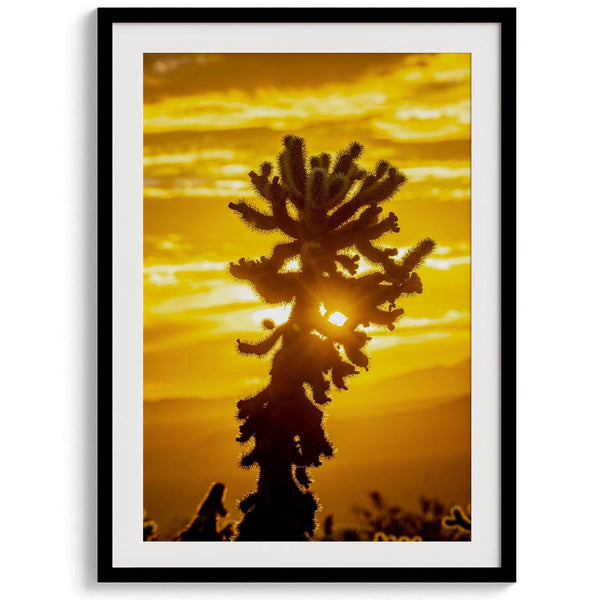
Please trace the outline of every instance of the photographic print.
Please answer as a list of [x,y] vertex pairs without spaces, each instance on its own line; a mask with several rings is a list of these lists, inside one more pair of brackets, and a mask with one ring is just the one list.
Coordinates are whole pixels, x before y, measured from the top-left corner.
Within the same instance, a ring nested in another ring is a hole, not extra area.
[[514,227],[514,84],[515,16],[514,9],[347,9],[339,23],[334,10],[273,9],[99,9],[99,198],[110,199],[100,210],[100,362],[99,397],[98,577],[100,581],[192,582],[197,581],[514,581],[515,576]]
[[471,344],[470,327],[471,139],[470,54],[144,53],[144,409],[144,541],[277,541],[468,542],[471,538]]

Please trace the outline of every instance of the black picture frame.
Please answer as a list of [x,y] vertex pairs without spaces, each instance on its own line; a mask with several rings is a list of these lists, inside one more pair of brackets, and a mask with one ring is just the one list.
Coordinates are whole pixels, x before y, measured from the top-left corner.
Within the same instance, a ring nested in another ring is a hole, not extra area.
[[[516,8],[347,8],[343,9],[266,8],[100,8],[97,13],[98,27],[98,169],[99,291],[98,342],[99,346],[98,465],[98,582],[399,582],[516,582]],[[501,359],[500,474],[501,480],[500,567],[433,567],[296,568],[145,567],[123,568],[113,566],[113,414],[111,405],[113,365],[113,259],[112,238],[113,216],[111,201],[113,194],[113,25],[120,23],[198,23],[331,23],[496,23],[501,25],[500,75],[501,103],[501,262],[499,274],[501,282]]]

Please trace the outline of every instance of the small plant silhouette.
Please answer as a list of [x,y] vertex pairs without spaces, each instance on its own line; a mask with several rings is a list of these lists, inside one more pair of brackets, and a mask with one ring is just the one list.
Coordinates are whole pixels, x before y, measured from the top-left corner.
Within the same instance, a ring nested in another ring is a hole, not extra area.
[[471,532],[471,519],[468,508],[466,512],[460,505],[455,505],[450,510],[450,515],[443,518],[442,522],[445,527],[450,529],[454,528],[460,532]]
[[406,541],[423,541],[423,539],[420,535],[416,535],[413,537],[405,536],[400,536],[398,537],[392,534],[388,535],[381,531],[377,531],[372,541],[401,541],[399,542]]
[[224,499],[226,488],[222,483],[213,483],[200,504],[195,515],[192,519],[176,537],[176,541],[226,541],[233,533],[229,525],[219,530],[217,524],[219,517],[224,517],[227,513],[224,504]]
[[[363,533],[361,539],[379,541],[467,541],[471,539],[470,530],[470,520],[459,506],[455,506],[449,511],[447,505],[436,499],[423,496],[419,499],[420,511],[407,510],[397,505],[388,505],[379,492],[374,491],[369,494],[370,504],[366,506],[355,506],[354,511],[359,520],[359,525]],[[456,509],[461,511],[464,518],[468,519],[469,525],[468,529],[453,521]],[[453,516],[445,516],[450,512]]]
[[[271,319],[262,321],[269,334],[260,343],[237,341],[240,353],[261,356],[274,349],[268,386],[254,396],[238,401],[238,418],[242,421],[238,442],[254,441],[254,447],[241,458],[242,467],[259,466],[258,489],[239,502],[244,516],[238,527],[238,540],[309,540],[314,534],[317,500],[307,489],[311,482],[308,467],[318,467],[323,457],[331,457],[334,450],[322,427],[323,414],[319,406],[329,402],[330,384],[346,390],[346,378],[358,373],[357,368],[367,368],[369,360],[364,348],[370,339],[364,328],[374,324],[392,329],[404,310],[395,304],[400,297],[423,292],[421,280],[414,271],[434,248],[434,241],[425,238],[396,261],[397,248],[375,246],[374,241],[389,232],[400,232],[394,212],[381,219],[381,203],[391,198],[407,178],[388,162],[381,160],[369,174],[355,163],[364,149],[356,141],[334,158],[326,153],[307,158],[304,139],[289,134],[283,138],[284,147],[278,158],[278,174],[273,174],[273,164],[266,162],[249,176],[258,194],[267,201],[269,212],[262,212],[245,201],[228,204],[251,228],[264,231],[281,231],[289,240],[274,246],[271,256],[229,264],[231,274],[250,283],[266,303],[292,303],[290,318],[278,327]],[[357,274],[361,255],[374,267],[363,274]],[[299,271],[283,268],[292,258],[299,257]]]
[[158,527],[157,523],[153,520],[147,518],[147,512],[144,508],[143,515],[143,541],[155,541],[158,537]]

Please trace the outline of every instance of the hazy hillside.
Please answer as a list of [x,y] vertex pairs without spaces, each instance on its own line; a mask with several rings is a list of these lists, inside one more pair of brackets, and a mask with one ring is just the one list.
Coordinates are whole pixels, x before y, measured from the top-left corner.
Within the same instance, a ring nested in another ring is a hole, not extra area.
[[[392,502],[414,509],[420,495],[437,496],[445,501],[466,504],[470,501],[470,420],[469,363],[462,363],[453,367],[440,367],[412,373],[372,385],[355,385],[347,392],[336,394],[327,409],[326,430],[337,449],[335,457],[314,471],[314,488],[323,506],[317,517],[333,513],[337,522],[352,521],[352,504],[364,502],[369,491],[376,489]],[[150,516],[159,523],[162,533],[168,533],[191,515],[210,483],[219,480],[229,487],[226,504],[234,519],[238,516],[235,499],[253,489],[257,471],[244,471],[236,466],[240,448],[236,441],[235,398],[214,399],[170,399],[144,403],[144,504]]]

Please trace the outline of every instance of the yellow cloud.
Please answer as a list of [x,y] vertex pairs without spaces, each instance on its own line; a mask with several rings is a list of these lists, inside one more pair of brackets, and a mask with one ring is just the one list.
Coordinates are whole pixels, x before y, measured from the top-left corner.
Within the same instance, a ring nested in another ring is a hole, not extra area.
[[[462,359],[468,354],[469,300],[468,296],[470,167],[468,141],[470,137],[469,56],[440,54],[391,63],[384,69],[373,68],[358,77],[332,82],[321,76],[319,84],[281,87],[275,81],[241,89],[230,87],[203,89],[201,80],[176,95],[164,90],[144,106],[145,227],[154,236],[145,245],[145,323],[147,328],[178,326],[183,331],[160,347],[160,341],[153,342],[153,352],[164,352],[166,357],[177,355],[184,343],[210,344],[215,336],[223,336],[223,355],[237,361],[232,345],[237,335],[259,340],[265,334],[259,323],[266,317],[280,323],[287,319],[291,306],[264,306],[250,288],[218,274],[226,272],[228,261],[243,255],[252,259],[268,251],[270,242],[243,227],[225,208],[228,200],[256,197],[246,174],[266,159],[275,159],[281,132],[305,130],[310,152],[333,151],[357,138],[365,144],[364,166],[371,169],[380,158],[388,159],[406,173],[409,181],[389,206],[400,217],[401,235],[387,235],[379,241],[384,246],[398,245],[398,261],[411,244],[432,233],[439,244],[434,255],[426,260],[422,274],[425,289],[422,297],[404,299],[405,315],[394,332],[369,327],[374,339],[369,348],[385,362],[377,367],[389,375],[402,355],[405,369],[438,361],[449,348],[457,348]],[[148,85],[155,86],[190,58],[154,62]],[[181,373],[166,361],[159,389],[181,388]],[[374,267],[361,258],[357,273],[364,274]],[[298,260],[289,260],[285,270],[299,270]],[[319,57],[304,56],[305,61],[314,60],[318,69]],[[227,57],[219,63],[222,67],[234,58]],[[147,372],[149,384],[154,376],[152,369]],[[411,346],[410,358],[402,347]],[[166,265],[165,257],[176,256]]]

